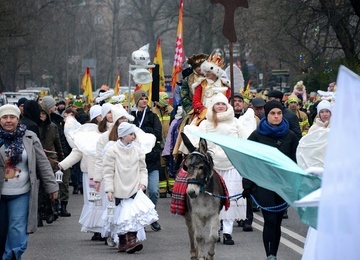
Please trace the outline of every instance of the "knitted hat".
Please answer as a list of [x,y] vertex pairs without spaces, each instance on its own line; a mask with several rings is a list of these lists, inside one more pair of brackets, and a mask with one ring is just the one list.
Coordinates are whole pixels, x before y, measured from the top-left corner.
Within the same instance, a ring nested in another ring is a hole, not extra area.
[[50,96],[46,96],[42,98],[42,103],[44,103],[49,110],[53,107],[56,106],[56,102],[54,98]]
[[28,99],[24,97],[23,97],[19,99],[17,103],[18,108],[19,107],[27,101]]
[[289,96],[287,100],[288,104],[292,102],[300,103],[299,102],[299,100],[297,96],[292,94],[292,95]]
[[103,119],[105,118],[108,113],[109,111],[110,113],[112,106],[113,108],[113,105],[109,103],[104,103],[101,107],[101,114]]
[[20,109],[15,105],[10,104],[6,104],[2,106],[0,106],[0,117],[2,117],[6,115],[13,115],[19,118],[20,114]]
[[90,120],[92,120],[98,116],[101,115],[102,107],[99,105],[95,105],[91,107],[89,112],[90,116]]
[[170,103],[168,103],[169,95],[165,92],[160,92],[159,95],[159,103],[160,105],[165,107],[166,106]]
[[253,107],[264,107],[265,103],[266,104],[263,98],[258,97],[253,99],[252,99],[251,103]]
[[281,101],[283,97],[283,93],[281,91],[275,90],[271,90],[273,91],[269,91],[266,95],[268,97],[270,97],[279,98]]
[[217,93],[217,94],[213,96],[210,104],[210,108],[211,108],[217,103],[222,102],[220,103],[225,103],[226,105],[229,104],[227,97],[223,94],[221,93]]
[[135,132],[136,129],[134,124],[131,124],[127,122],[122,122],[118,127],[117,129],[118,137],[123,137],[132,133],[136,133]]
[[317,106],[317,113],[320,113],[321,110],[326,109],[330,111],[331,113],[332,111],[331,103],[330,102],[326,100],[322,100]]
[[135,120],[134,116],[130,115],[122,106],[123,105],[118,104],[114,106],[111,109],[113,120],[114,124],[115,123],[122,117],[126,117],[129,121],[133,121]]
[[134,92],[134,95],[135,105],[137,105],[139,100],[142,98],[140,97],[147,97],[148,99],[148,95],[146,91],[139,89],[141,90],[136,90],[138,91]]
[[283,111],[283,106],[280,102],[275,100],[270,100],[272,101],[267,102],[264,107],[265,112],[265,116],[267,117],[270,111],[275,108],[278,108]]

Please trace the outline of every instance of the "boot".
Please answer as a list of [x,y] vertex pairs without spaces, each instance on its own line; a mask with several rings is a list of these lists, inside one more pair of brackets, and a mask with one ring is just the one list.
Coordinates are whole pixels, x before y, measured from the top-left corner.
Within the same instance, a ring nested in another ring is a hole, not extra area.
[[234,242],[231,235],[229,234],[224,233],[223,236],[223,244],[228,245],[234,245]]
[[118,252],[126,252],[127,243],[126,242],[126,236],[125,234],[123,235],[118,235],[119,239],[118,250]]
[[125,234],[126,238],[126,253],[131,254],[135,253],[137,251],[141,251],[143,247],[143,245],[135,240],[138,238],[136,238],[137,232],[130,232]]
[[70,217],[71,215],[68,211],[67,213],[67,208],[66,210],[68,202],[66,201],[61,201],[61,211],[60,216],[63,217]]

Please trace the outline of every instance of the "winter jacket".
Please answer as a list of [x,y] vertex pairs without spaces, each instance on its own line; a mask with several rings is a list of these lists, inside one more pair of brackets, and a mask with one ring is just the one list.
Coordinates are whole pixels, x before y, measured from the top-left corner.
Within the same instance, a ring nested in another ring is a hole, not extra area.
[[141,126],[139,126],[142,118],[144,111],[132,111],[131,114],[135,117],[134,124],[140,128],[146,133],[150,133],[155,135],[156,139],[156,143],[154,147],[150,153],[146,154],[146,160],[147,168],[149,172],[156,170],[160,170],[161,166],[160,164],[161,146],[160,146],[162,139],[162,127],[159,119],[157,115],[152,112],[149,107],[147,107],[145,113],[144,119]]
[[40,117],[41,107],[36,101],[32,100],[29,100],[24,103],[24,113],[22,118],[21,119],[20,123],[26,125],[27,130],[29,130],[33,132],[37,135],[38,138],[40,138],[40,135],[38,126],[40,122]]
[[[50,194],[59,190],[59,187],[56,181],[55,176],[52,170],[49,162],[44,152],[41,144],[35,133],[27,130],[22,138],[24,147],[27,153],[28,159],[27,163],[31,186],[30,194],[28,218],[27,229],[27,233],[32,233],[36,231],[37,227],[38,193],[38,183],[37,179],[41,180],[46,193]],[[3,144],[0,148],[0,198],[4,180],[5,165],[6,157]]]
[[50,113],[46,105],[42,104],[41,103],[42,111],[43,111],[47,114],[47,118],[45,121],[41,121],[39,125],[40,139],[42,145],[44,150],[48,150],[45,153],[49,159],[50,162],[53,170],[55,171],[58,169],[56,160],[57,162],[61,161],[64,157],[60,140],[59,133],[57,127],[54,123],[51,122],[50,117]]

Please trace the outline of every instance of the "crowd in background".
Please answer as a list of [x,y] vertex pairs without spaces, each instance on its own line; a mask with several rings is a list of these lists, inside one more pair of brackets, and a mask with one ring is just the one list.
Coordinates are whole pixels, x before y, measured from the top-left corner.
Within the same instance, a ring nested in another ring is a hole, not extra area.
[[[84,194],[84,206],[79,220],[82,231],[94,233],[92,241],[105,240],[108,245],[117,245],[120,252],[134,253],[144,248],[140,241],[145,240],[144,224],[121,213],[131,205],[146,205],[145,223],[155,231],[161,230],[156,211],[158,199],[172,193],[177,173],[186,154],[179,133],[192,127],[198,131],[211,132],[244,138],[276,147],[296,162],[296,151],[299,140],[317,129],[328,128],[336,89],[335,83],[330,83],[327,93],[307,93],[302,80],[295,85],[292,93],[285,94],[277,90],[265,90],[258,93],[243,89],[231,98],[230,83],[223,69],[223,59],[216,55],[197,54],[190,57],[187,61],[190,67],[183,71],[183,78],[176,84],[172,104],[169,103],[169,93],[159,92],[159,100],[149,101],[149,93],[138,89],[129,100],[116,96],[108,86],[102,86],[100,93],[112,93],[85,104],[81,96],[68,96],[63,99],[57,99],[51,96],[39,96],[37,101],[21,98],[16,105],[5,105],[0,108],[1,114],[0,144],[4,151],[15,151],[21,155],[25,149],[29,158],[30,153],[20,139],[31,131],[37,155],[36,160],[46,160],[53,175],[49,178],[49,170],[35,170],[39,184],[37,202],[26,209],[26,215],[33,214],[32,221],[37,220],[37,226],[42,227],[44,221],[49,224],[61,217],[71,217],[67,209],[70,191],[69,186],[73,187],[72,194]],[[210,145],[214,152],[214,166],[223,178],[231,194],[242,193],[244,200],[231,205],[229,212],[221,211],[220,216],[224,245],[235,245],[232,236],[234,222],[246,232],[252,231],[253,212],[260,210],[253,206],[250,194],[257,196],[264,205],[271,206],[282,203],[282,198],[275,193],[260,187],[248,180],[242,178],[218,146]],[[280,239],[282,218],[287,218],[286,210],[275,213],[262,210],[265,221],[263,238],[267,259],[275,259]],[[10,244],[12,229],[1,224],[0,254],[21,255],[25,251],[27,238],[18,239],[23,242],[18,250],[15,244]],[[35,193],[27,187],[22,193],[6,193],[9,179],[17,179],[17,174],[1,177],[1,211],[1,221],[10,221],[11,209],[3,210],[13,195]],[[11,130],[21,132],[15,148],[5,131],[12,121],[18,121]],[[22,167],[18,172],[29,172],[26,181],[33,181],[32,168],[25,168],[19,160],[11,163],[11,167]],[[53,177],[59,170],[63,171],[61,180],[56,184]],[[106,215],[113,206],[115,210],[115,222]],[[59,196],[49,196],[59,189]],[[6,175],[10,166],[4,164]],[[28,228],[24,235],[28,234],[30,222],[26,221]],[[102,205],[96,207],[95,202],[100,200]]]

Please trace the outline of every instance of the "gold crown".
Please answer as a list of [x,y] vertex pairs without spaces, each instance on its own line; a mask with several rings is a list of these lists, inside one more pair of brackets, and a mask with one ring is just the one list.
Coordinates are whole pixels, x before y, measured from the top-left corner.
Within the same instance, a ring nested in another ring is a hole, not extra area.
[[217,54],[212,54],[214,55],[210,55],[207,61],[213,63],[222,69],[225,67],[225,63],[221,56],[220,56]]

